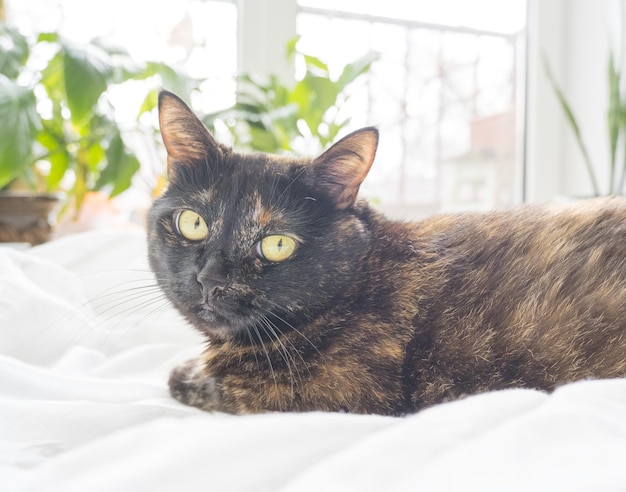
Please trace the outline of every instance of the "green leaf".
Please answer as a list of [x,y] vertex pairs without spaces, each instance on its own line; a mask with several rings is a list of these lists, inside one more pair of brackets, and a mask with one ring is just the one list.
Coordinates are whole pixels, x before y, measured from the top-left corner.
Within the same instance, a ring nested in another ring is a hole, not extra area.
[[576,141],[582,154],[588,173],[594,194],[599,197],[600,192],[595,175],[593,166],[591,162],[587,148],[582,139],[581,133],[576,119],[569,104],[560,88],[557,84],[555,80],[545,57],[544,55],[544,67],[548,78],[573,132]]
[[184,99],[196,89],[200,83],[200,81],[187,75],[182,71],[180,71],[171,66],[164,63],[150,62],[146,66],[146,76],[159,75],[161,79],[163,88],[177,94]]
[[277,108],[268,112],[267,117],[272,121],[283,121],[291,123],[291,122],[295,123],[297,119],[299,108],[297,104],[292,103]]
[[277,76],[272,76],[270,79],[270,84],[271,90],[270,94],[271,98],[271,104],[274,108],[282,106],[289,104],[289,100],[290,90],[284,85],[282,83]]
[[40,132],[37,139],[44,148],[48,150],[48,154],[40,158],[49,161],[51,165],[50,171],[46,179],[48,191],[54,191],[58,189],[60,183],[69,167],[70,161],[70,157],[66,147],[63,143],[62,138],[57,135],[53,125],[48,122],[44,121],[44,131]]
[[109,195],[112,197],[124,191],[129,188],[133,177],[140,167],[140,164],[136,157],[128,151],[119,133],[116,133],[111,140],[106,151],[106,158],[107,162],[106,166],[102,171],[94,189],[98,190],[108,185],[114,185]]
[[356,61],[345,66],[340,76],[337,81],[337,85],[340,92],[343,90],[360,76],[366,73],[371,69],[371,65],[379,58],[379,53],[371,51],[364,55],[358,59]]
[[119,56],[125,58],[130,58],[130,55],[127,49],[108,38],[104,37],[98,37],[92,40],[90,44],[102,50],[111,56]]
[[608,70],[609,92],[608,122],[610,153],[610,160],[609,193],[613,192],[617,163],[616,155],[621,123],[620,120],[621,107],[620,94],[620,75],[615,65],[612,51],[609,57]]
[[259,119],[257,115],[266,113],[270,110],[267,106],[262,103],[255,104],[252,102],[243,101],[239,101],[232,108],[239,117],[251,118],[255,118]]
[[120,166],[120,171],[117,176],[113,189],[111,192],[110,196],[113,197],[127,190],[131,185],[133,176],[140,170],[140,163],[136,157],[136,156],[129,154],[125,154],[122,164]]
[[329,70],[328,65],[318,58],[310,55],[303,55],[306,66],[308,72],[317,76],[324,77],[329,77]]
[[308,76],[297,84],[292,94],[300,108],[300,116],[306,123],[313,135],[319,136],[319,127],[324,120],[324,116],[329,109],[336,104],[339,93],[336,85],[330,80],[324,77]]
[[288,41],[286,48],[286,56],[288,61],[292,60],[295,55],[297,52],[297,44],[302,36],[299,35],[295,37]]
[[270,131],[266,129],[252,126],[250,128],[250,137],[251,139],[249,145],[254,149],[263,152],[276,152],[276,149],[280,147],[278,138]]
[[97,141],[92,141],[85,146],[85,163],[87,164],[89,171],[93,173],[97,173],[99,168],[105,157],[105,152],[99,140],[95,140]]
[[24,66],[29,56],[30,51],[27,39],[23,36],[15,29],[10,28],[4,24],[0,24],[0,73],[11,79],[16,79]]
[[90,47],[99,49],[101,57],[103,53],[107,55],[106,62],[111,66],[111,70],[108,80],[109,83],[121,83],[130,80],[142,80],[153,76],[158,73],[156,66],[164,64],[156,63],[147,64],[135,62],[126,48],[105,37],[99,37],[94,39],[90,43]]
[[150,91],[146,96],[141,106],[138,115],[138,119],[142,114],[153,111],[158,105],[158,90],[155,89]]
[[76,125],[81,126],[85,124],[94,113],[98,100],[107,87],[108,80],[112,73],[112,69],[108,55],[102,50],[94,46],[80,45],[64,40],[62,44],[63,62],[63,72],[68,106],[70,110],[72,122]]
[[34,93],[29,89],[22,87],[0,74],[0,113],[2,117],[0,121],[0,188],[4,187],[11,181],[25,172],[30,164],[33,146],[38,132],[41,127],[41,121],[36,109],[36,99]]
[[63,54],[59,51],[52,57],[45,68],[41,72],[42,77],[41,82],[44,87],[45,88],[49,98],[57,105],[66,100],[65,91],[64,71],[63,62]]
[[59,37],[58,33],[54,32],[43,32],[39,34],[37,38],[37,42],[51,42],[51,43],[59,41]]

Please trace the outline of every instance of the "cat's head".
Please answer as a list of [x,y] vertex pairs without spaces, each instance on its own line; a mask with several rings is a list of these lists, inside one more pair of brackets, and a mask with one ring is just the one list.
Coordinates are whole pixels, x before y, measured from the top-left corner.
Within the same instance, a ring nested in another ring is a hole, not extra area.
[[148,236],[150,264],[164,292],[182,314],[198,329],[212,336],[225,337],[239,336],[255,338],[291,328],[327,309],[351,287],[352,276],[369,240],[369,234],[357,211],[356,199],[358,190],[374,159],[378,140],[377,129],[366,128],[348,135],[315,159],[303,159],[263,154],[240,154],[217,142],[191,110],[175,95],[164,91],[159,97],[159,115],[162,136],[168,153],[168,187],[151,208],[148,219]]

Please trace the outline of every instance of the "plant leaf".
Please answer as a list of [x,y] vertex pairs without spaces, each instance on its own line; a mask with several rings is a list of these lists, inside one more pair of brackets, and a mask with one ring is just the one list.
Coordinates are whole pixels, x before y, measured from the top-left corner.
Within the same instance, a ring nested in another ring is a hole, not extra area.
[[337,84],[340,92],[342,91],[350,84],[360,76],[371,70],[371,66],[379,57],[379,53],[372,51],[370,51],[355,61],[345,66],[340,76],[337,81]]
[[297,44],[302,36],[299,35],[289,40],[286,47],[286,57],[288,61],[291,61],[297,52]]
[[44,131],[40,132],[37,140],[43,147],[49,151],[47,155],[42,157],[50,162],[51,166],[50,171],[46,179],[48,191],[54,191],[58,189],[60,183],[69,167],[70,161],[70,157],[66,147],[63,143],[62,138],[58,136],[53,123],[44,120]]
[[581,133],[576,119],[569,104],[560,88],[557,84],[555,80],[545,57],[544,55],[544,68],[557,98],[574,134],[575,139],[581,152],[588,172],[592,187],[595,196],[599,196],[600,192],[595,175],[593,166],[591,162],[587,148],[582,139]]
[[322,77],[329,77],[329,70],[328,65],[318,58],[310,55],[302,55],[304,59],[308,72],[314,75]]
[[616,155],[621,123],[620,113],[622,112],[620,97],[620,75],[616,67],[612,51],[609,56],[608,71],[609,93],[609,103],[607,116],[608,122],[610,153],[610,165],[609,188],[609,193],[613,192],[616,175],[617,162]]
[[29,56],[30,52],[29,46],[26,38],[20,34],[17,30],[0,23],[0,73],[11,79],[16,79]]
[[63,54],[59,51],[50,59],[46,67],[41,72],[42,77],[41,82],[45,89],[50,99],[57,105],[66,100],[65,93],[65,88],[63,62]]
[[164,63],[154,62],[147,62],[145,76],[159,75],[161,79],[163,88],[180,95],[184,100],[199,86],[200,82],[199,80],[189,76],[183,72],[176,69],[171,66]]
[[62,44],[63,62],[63,71],[66,95],[72,121],[75,125],[82,126],[90,119],[101,95],[106,89],[112,70],[108,56],[103,50],[94,46],[80,45],[64,40]]
[[309,75],[301,81],[297,83],[292,93],[293,102],[297,103],[300,109],[299,117],[305,121],[311,132],[314,136],[319,137],[319,127],[323,121],[325,113],[337,102],[339,92],[337,86],[328,78],[313,76]]
[[37,42],[49,42],[51,43],[59,41],[59,37],[58,33],[54,32],[43,32],[39,34],[37,38]]
[[134,174],[139,170],[140,164],[136,157],[129,153],[122,139],[121,135],[117,132],[110,141],[105,153],[107,162],[106,166],[102,171],[97,182],[94,189],[98,190],[108,185],[114,185],[109,195],[112,197],[119,194],[129,188]]
[[32,90],[18,85],[0,73],[0,114],[4,115],[0,121],[0,188],[4,187],[11,181],[25,172],[31,163],[32,151],[37,134],[41,126],[41,121],[36,109],[36,99]]
[[144,100],[140,108],[139,112],[137,116],[139,118],[143,113],[150,112],[155,109],[158,105],[158,90],[154,89],[154,90],[149,91]]
[[251,141],[250,139],[249,145],[254,149],[263,152],[274,152],[280,147],[279,140],[270,129],[260,128],[256,126],[250,126],[249,131]]

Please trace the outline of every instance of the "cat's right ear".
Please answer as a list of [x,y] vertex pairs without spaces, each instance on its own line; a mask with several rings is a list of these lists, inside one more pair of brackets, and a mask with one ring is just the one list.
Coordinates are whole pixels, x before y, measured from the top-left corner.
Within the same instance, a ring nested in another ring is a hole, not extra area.
[[368,127],[353,132],[333,145],[320,156],[311,163],[304,176],[310,185],[325,193],[337,209],[343,210],[353,206],[357,198],[359,188],[369,171],[374,160],[378,144],[378,130],[372,127]]
[[170,181],[174,181],[180,166],[188,166],[200,160],[206,162],[219,149],[219,145],[204,125],[182,99],[169,91],[160,91],[158,104],[160,132],[167,151],[167,173]]

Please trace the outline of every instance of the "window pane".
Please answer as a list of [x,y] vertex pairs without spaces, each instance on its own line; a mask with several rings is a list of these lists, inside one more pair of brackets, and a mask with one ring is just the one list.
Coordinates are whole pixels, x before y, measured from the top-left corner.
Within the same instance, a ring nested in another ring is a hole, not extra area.
[[[381,140],[376,164],[362,189],[384,209],[403,216],[418,216],[446,210],[467,209],[487,209],[513,205],[521,195],[521,182],[518,164],[522,141],[519,123],[523,109],[520,99],[523,68],[521,52],[525,14],[525,1],[495,2],[462,0],[439,2],[351,2],[347,0],[328,2],[299,0],[298,29],[301,39],[300,48],[327,61],[333,73],[339,73],[343,66],[369,50],[380,52],[380,58],[373,66],[366,81],[357,89],[344,110],[352,119],[351,129],[366,125],[377,125],[381,132]],[[488,7],[491,15],[483,16]]]

